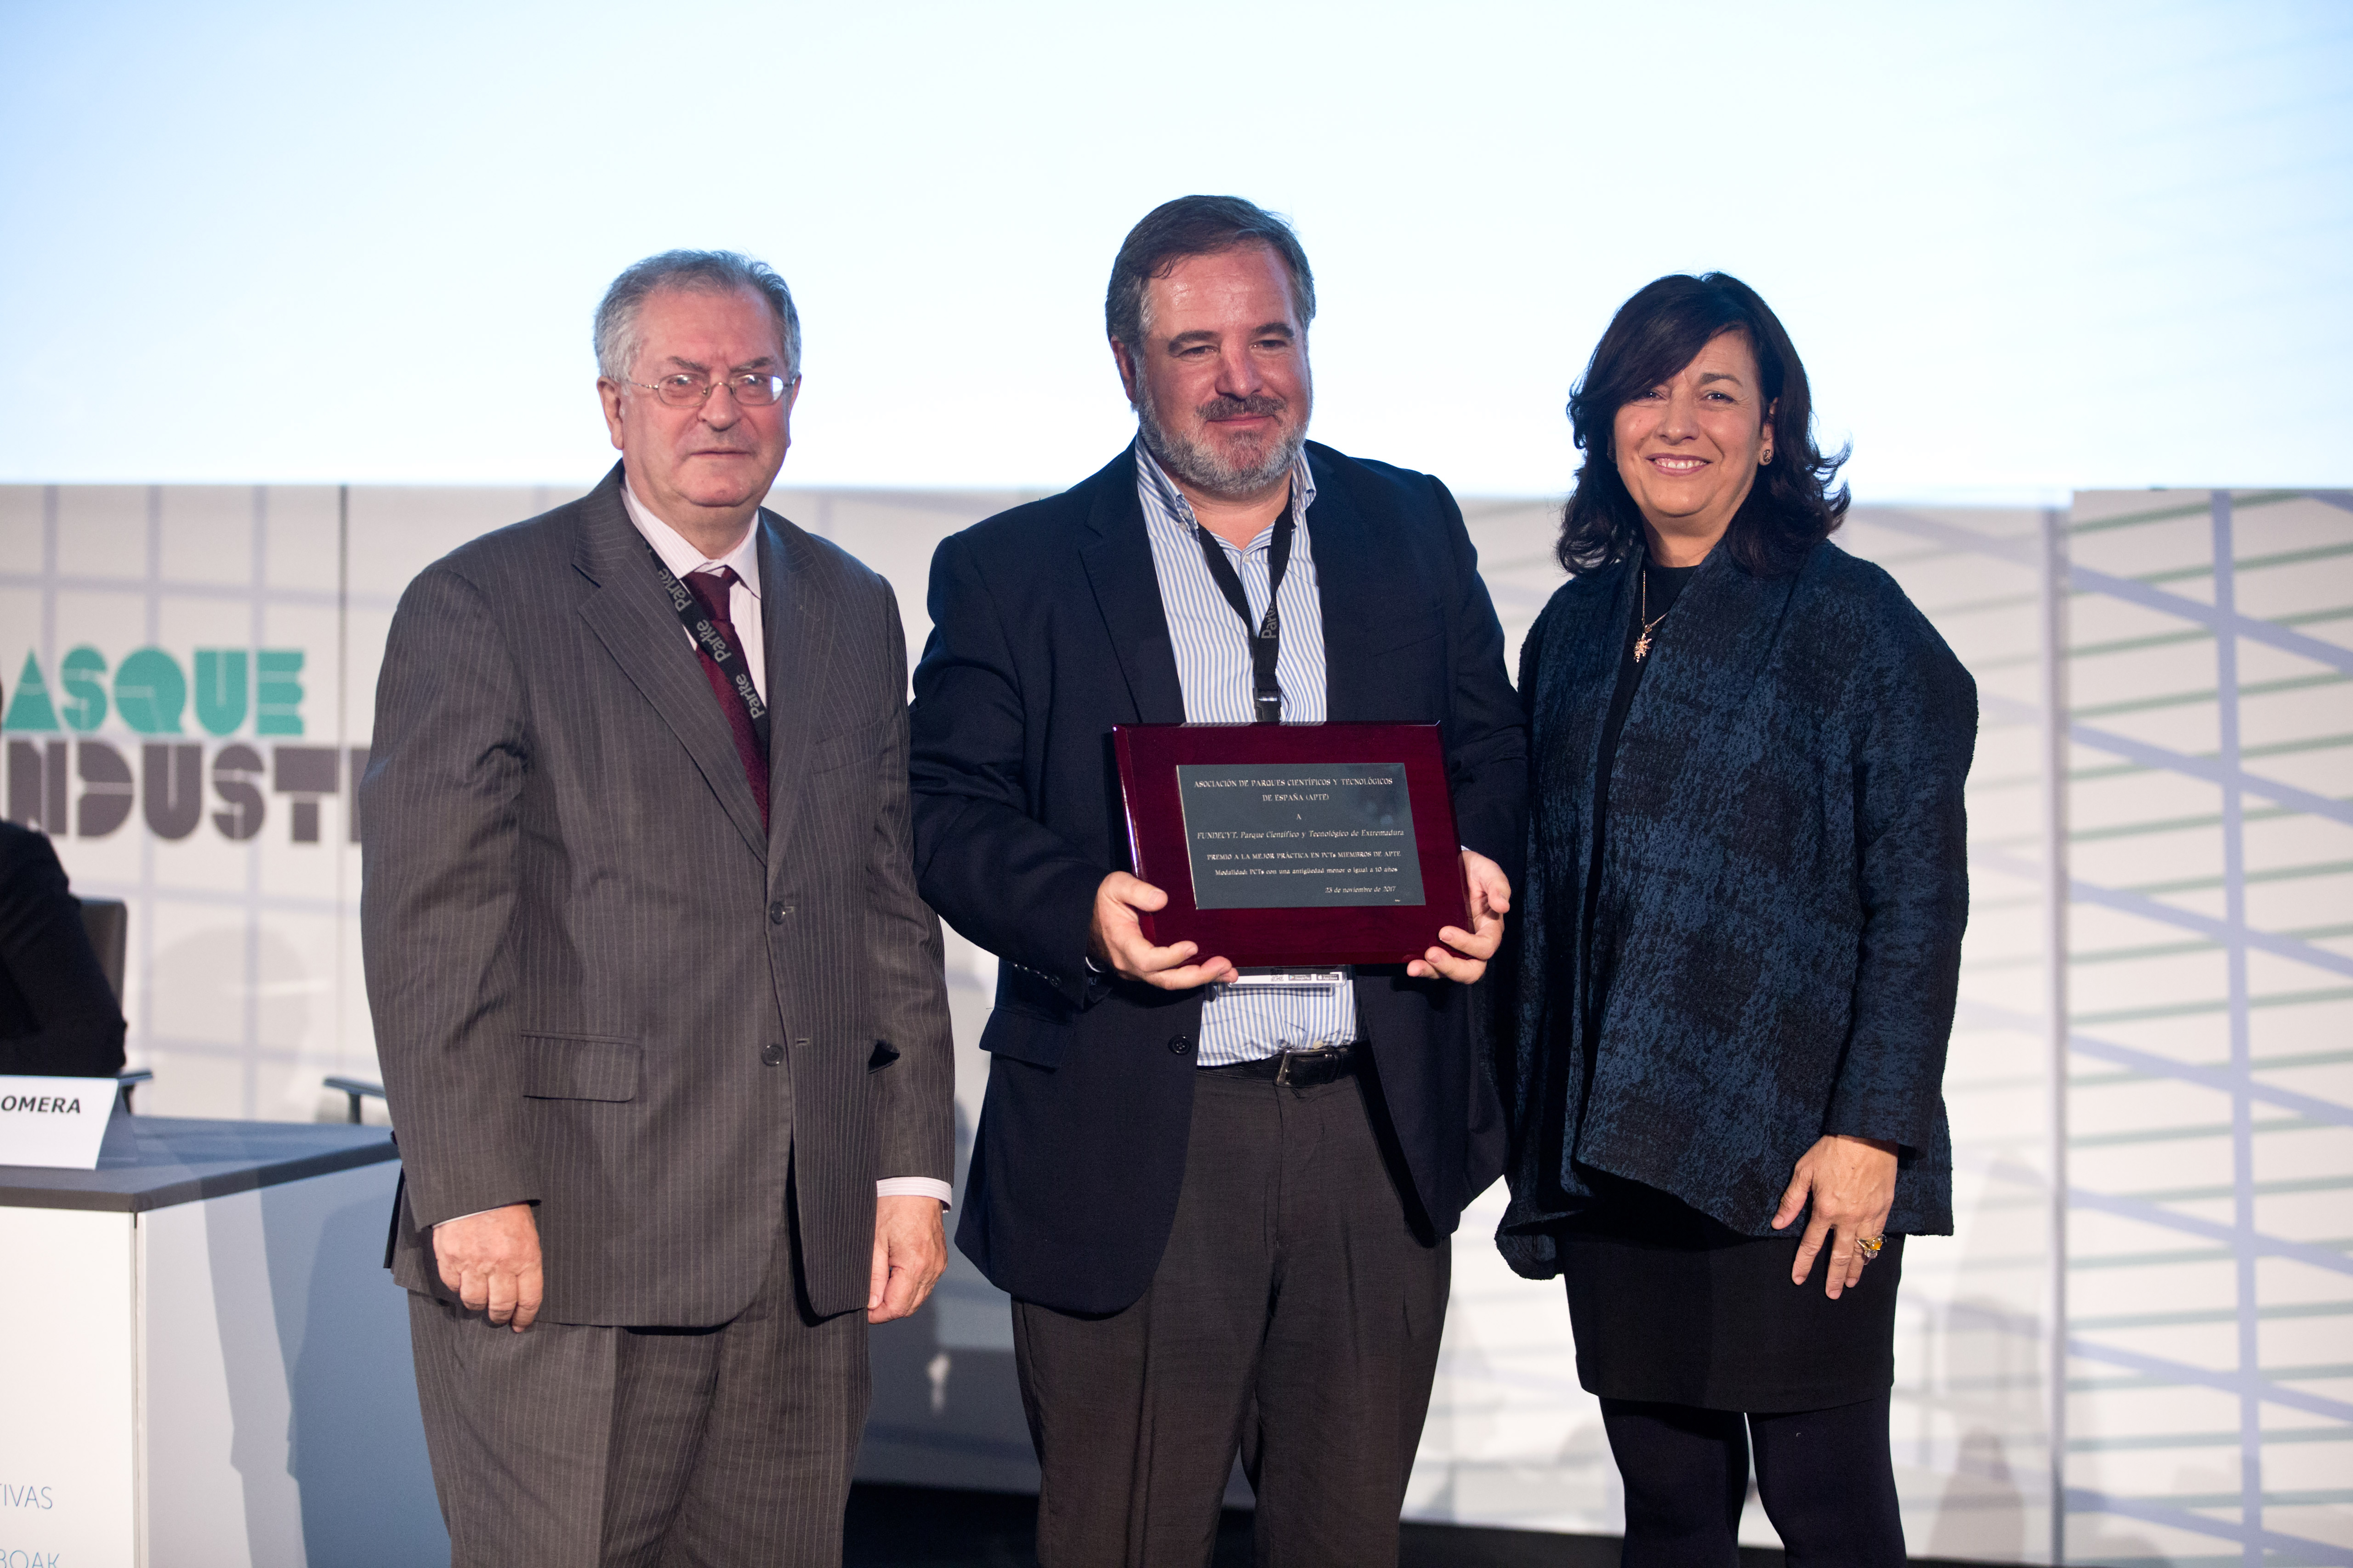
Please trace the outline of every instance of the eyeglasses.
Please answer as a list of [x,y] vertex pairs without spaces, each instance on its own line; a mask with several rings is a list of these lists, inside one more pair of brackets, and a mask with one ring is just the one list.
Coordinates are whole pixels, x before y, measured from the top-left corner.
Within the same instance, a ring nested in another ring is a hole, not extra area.
[[779,402],[787,389],[798,381],[797,375],[788,377],[767,374],[744,373],[716,383],[704,375],[678,372],[651,384],[627,382],[630,385],[654,393],[664,405],[680,408],[701,407],[715,389],[723,385],[740,407],[765,407]]

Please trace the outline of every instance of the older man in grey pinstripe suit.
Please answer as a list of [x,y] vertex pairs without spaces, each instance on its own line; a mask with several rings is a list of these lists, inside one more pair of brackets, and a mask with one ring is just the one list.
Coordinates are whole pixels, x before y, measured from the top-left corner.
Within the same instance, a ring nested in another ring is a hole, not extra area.
[[597,312],[600,394],[621,463],[584,500],[472,542],[425,571],[402,596],[380,678],[373,759],[362,789],[366,979],[406,1181],[395,1220],[394,1276],[410,1295],[418,1391],[456,1564],[834,1564],[850,1468],[867,1406],[866,1324],[912,1312],[941,1272],[952,1156],[952,1057],[937,923],[915,893],[911,868],[903,634],[889,585],[847,554],[759,507],[783,460],[798,383],[798,321],[781,278],[731,252],[669,252],[625,271]]

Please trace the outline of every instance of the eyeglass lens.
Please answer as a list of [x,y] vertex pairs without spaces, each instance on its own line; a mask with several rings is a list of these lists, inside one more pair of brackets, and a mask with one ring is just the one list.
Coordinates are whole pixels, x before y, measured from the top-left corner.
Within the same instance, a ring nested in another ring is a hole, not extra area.
[[[780,400],[787,378],[765,374],[746,374],[730,378],[723,384],[739,406],[766,406]],[[654,384],[661,402],[673,406],[693,406],[702,405],[710,395],[712,383],[705,377],[685,372],[661,378]]]

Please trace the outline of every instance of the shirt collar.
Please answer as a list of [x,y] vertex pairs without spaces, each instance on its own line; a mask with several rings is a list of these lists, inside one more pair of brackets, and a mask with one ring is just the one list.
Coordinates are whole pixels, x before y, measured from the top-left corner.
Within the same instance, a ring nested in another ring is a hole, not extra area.
[[631,523],[649,542],[665,564],[681,581],[694,572],[730,566],[755,600],[762,595],[757,547],[758,529],[756,516],[735,548],[723,557],[708,557],[642,502],[624,474],[623,500]]
[[[1199,525],[1187,500],[1140,436],[1134,444],[1140,488],[1148,489],[1155,499],[1188,531]],[[1307,510],[1314,504],[1316,489],[1303,444],[1293,462],[1291,472],[1291,515],[1295,527],[1304,528]],[[1259,535],[1262,539],[1271,532],[1271,525]]]

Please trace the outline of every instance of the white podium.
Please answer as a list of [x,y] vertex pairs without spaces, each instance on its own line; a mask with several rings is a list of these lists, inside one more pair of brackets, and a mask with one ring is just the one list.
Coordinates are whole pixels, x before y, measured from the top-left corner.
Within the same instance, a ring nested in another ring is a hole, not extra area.
[[105,1154],[95,1172],[0,1167],[0,1563],[15,1568],[365,1568],[448,1562],[448,1542],[433,1494],[413,1381],[405,1297],[381,1266],[398,1163],[386,1131],[373,1128],[132,1117],[132,1152]]

